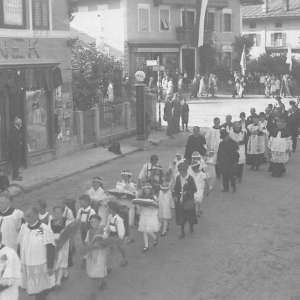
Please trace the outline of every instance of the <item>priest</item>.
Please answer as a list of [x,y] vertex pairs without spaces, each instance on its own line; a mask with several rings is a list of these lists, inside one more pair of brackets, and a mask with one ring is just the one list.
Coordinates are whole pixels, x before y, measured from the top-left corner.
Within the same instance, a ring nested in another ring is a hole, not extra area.
[[4,191],[0,193],[0,230],[2,234],[2,243],[7,246],[17,251],[18,247],[17,240],[18,234],[22,224],[24,223],[24,213],[17,209],[11,207],[11,203],[10,196],[7,192]]

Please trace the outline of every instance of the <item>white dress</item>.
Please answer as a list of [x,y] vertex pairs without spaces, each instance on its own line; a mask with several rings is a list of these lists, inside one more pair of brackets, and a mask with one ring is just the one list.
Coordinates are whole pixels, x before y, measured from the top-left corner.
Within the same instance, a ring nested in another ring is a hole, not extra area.
[[17,209],[11,207],[5,212],[1,212],[0,215],[0,224],[2,236],[2,243],[7,246],[14,249],[16,252],[18,248],[17,240],[18,236],[18,234],[22,224],[22,220],[24,219],[24,213],[21,211]]
[[10,287],[0,292],[0,300],[19,300],[19,287],[21,283],[21,265],[20,260],[15,250],[11,248],[1,245],[0,250],[0,285],[9,285]]
[[165,192],[161,190],[160,190],[158,198],[159,209],[158,210],[158,215],[159,219],[167,219],[167,220],[172,218],[172,208],[174,208],[174,204],[171,191],[170,189]]
[[138,231],[143,232],[155,232],[159,231],[160,227],[160,224],[158,218],[158,209],[151,207],[145,207],[141,206],[140,217]]
[[201,203],[202,202],[205,188],[205,180],[207,177],[206,173],[199,171],[201,172],[192,172],[191,176],[192,176],[195,182],[196,188],[197,188],[197,192],[194,195],[195,202]]
[[27,224],[23,224],[20,231],[18,238],[18,243],[20,246],[21,261],[22,269],[22,285],[27,291],[29,295],[33,294],[37,294],[47,289],[50,289],[55,286],[55,278],[54,274],[51,276],[48,275],[47,262],[47,255],[46,244],[54,244],[54,239],[53,234],[49,226],[42,223],[37,229],[30,229]]

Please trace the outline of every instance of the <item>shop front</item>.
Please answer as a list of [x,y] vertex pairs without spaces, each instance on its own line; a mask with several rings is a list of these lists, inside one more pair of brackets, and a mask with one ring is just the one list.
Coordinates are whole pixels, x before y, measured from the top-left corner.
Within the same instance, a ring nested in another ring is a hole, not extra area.
[[145,83],[148,83],[150,77],[154,77],[154,82],[157,82],[157,71],[153,71],[153,67],[147,66],[147,60],[157,60],[159,57],[160,66],[164,66],[164,72],[168,74],[172,77],[172,74],[175,74],[176,70],[181,68],[179,67],[180,53],[180,44],[170,44],[166,45],[158,44],[159,45],[151,44],[146,45],[140,44],[129,44],[129,54],[130,78],[134,78],[135,72],[140,71],[144,71],[146,75]]

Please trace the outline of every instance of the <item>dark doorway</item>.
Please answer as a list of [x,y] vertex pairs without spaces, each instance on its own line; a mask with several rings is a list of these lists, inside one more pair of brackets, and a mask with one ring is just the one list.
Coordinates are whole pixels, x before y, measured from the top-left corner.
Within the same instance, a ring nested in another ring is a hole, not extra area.
[[186,70],[187,74],[187,75],[190,80],[191,80],[194,78],[195,74],[195,49],[182,49],[182,71],[184,74]]

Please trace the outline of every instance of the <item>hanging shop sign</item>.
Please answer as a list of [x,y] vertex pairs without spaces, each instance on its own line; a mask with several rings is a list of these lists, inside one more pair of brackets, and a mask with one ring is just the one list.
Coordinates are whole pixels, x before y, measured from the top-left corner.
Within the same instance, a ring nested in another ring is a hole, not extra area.
[[2,6],[3,14],[3,19],[4,25],[15,26],[24,26],[24,10],[23,12],[24,6],[24,1],[22,0],[3,0],[2,2],[3,8]]

